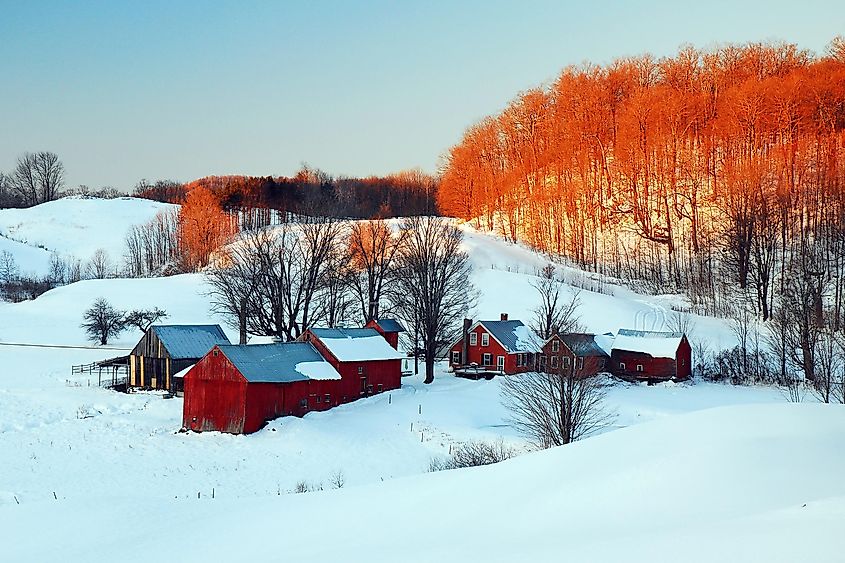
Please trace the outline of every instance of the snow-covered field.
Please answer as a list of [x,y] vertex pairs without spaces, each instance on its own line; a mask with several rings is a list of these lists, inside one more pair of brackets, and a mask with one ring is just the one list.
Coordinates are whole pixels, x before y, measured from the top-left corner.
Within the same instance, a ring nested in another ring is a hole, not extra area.
[[[608,409],[617,413],[615,425],[603,434],[563,448],[526,454],[499,466],[426,474],[431,458],[448,454],[450,445],[471,439],[502,440],[525,452],[528,445],[509,425],[499,397],[499,382],[456,379],[441,369],[434,384],[425,386],[418,377],[404,378],[402,390],[298,418],[279,419],[252,436],[179,433],[182,401],[151,393],[119,394],[91,387],[79,376],[69,386],[70,366],[120,354],[117,350],[9,346],[9,342],[86,346],[79,324],[83,309],[101,295],[122,308],[162,306],[176,323],[220,322],[211,311],[199,274],[157,279],[85,281],[52,290],[34,301],[0,306],[0,537],[15,538],[0,547],[2,561],[268,560],[349,561],[569,560],[576,561],[832,561],[841,560],[836,533],[845,519],[845,409],[839,406],[788,403],[776,389],[735,387],[703,383],[651,386],[617,384],[609,390]],[[546,261],[531,251],[467,229],[466,245],[475,266],[474,280],[482,293],[474,318],[524,317],[535,304],[530,275]],[[582,323],[591,331],[662,327],[669,298],[645,297],[611,285],[608,294],[580,292]],[[76,254],[63,225],[40,227],[34,219],[19,240]],[[693,336],[713,349],[732,345],[734,339],[722,320],[696,317]],[[112,242],[114,225],[106,218],[80,230],[80,248],[98,248],[96,241]],[[122,200],[121,230],[148,220],[155,212],[142,200]],[[27,210],[61,222],[63,203],[73,208],[80,200],[62,200],[51,211]],[[130,348],[141,335],[128,330],[111,347]],[[290,494],[303,481],[322,492]],[[97,200],[84,200],[91,213],[100,213]],[[345,487],[330,490],[340,473]]]

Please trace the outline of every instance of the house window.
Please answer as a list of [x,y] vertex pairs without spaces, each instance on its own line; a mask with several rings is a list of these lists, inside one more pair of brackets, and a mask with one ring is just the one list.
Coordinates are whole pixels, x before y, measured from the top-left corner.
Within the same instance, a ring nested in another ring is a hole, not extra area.
[[559,341],[556,339],[552,341],[551,347],[553,352],[558,352],[559,350]]
[[363,376],[364,370],[363,366],[359,366],[358,369],[358,374]]
[[501,355],[497,356],[497,366],[499,370],[504,370],[505,362],[505,357]]
[[452,351],[452,365],[456,365],[460,364],[461,360],[460,361],[461,356],[461,352],[459,351]]
[[472,346],[476,346],[477,344],[477,333],[473,332],[469,334],[469,345]]
[[484,353],[483,356],[483,364],[484,366],[488,366],[492,365],[492,354],[488,353]]
[[579,357],[578,360],[578,369],[583,369],[584,362],[584,358],[583,357]]
[[619,365],[619,369],[621,370],[625,370],[626,368],[626,366],[624,362],[620,362]]
[[544,355],[540,355],[539,358],[539,367],[541,370],[545,369],[546,365],[547,357]]
[[558,366],[558,356],[551,356],[550,359],[550,366],[553,368],[557,368]]
[[564,368],[569,368],[570,364],[570,359],[567,355],[562,358],[563,362],[562,363]]
[[519,353],[518,355],[517,353],[517,361],[516,363],[518,368],[523,366],[523,354]]
[[643,365],[641,364],[637,364],[636,367],[636,371],[639,372],[643,372]]
[[484,332],[481,336],[481,346],[485,347],[489,345],[489,334]]

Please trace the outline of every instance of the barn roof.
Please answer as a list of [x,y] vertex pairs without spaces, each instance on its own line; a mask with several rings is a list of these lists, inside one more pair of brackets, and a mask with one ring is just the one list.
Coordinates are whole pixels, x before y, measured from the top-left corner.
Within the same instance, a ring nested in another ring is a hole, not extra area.
[[684,336],[683,332],[670,332],[640,331],[620,328],[613,342],[613,349],[622,351],[637,352],[650,355],[655,358],[675,358],[679,347]]
[[312,344],[305,342],[280,343],[249,345],[220,345],[219,349],[249,382],[262,383],[286,383],[311,379],[318,380],[334,379],[339,380],[341,376],[319,353]]
[[477,321],[481,325],[510,353],[533,352],[540,350],[541,344],[532,331],[519,320],[497,320],[493,321]]
[[382,319],[373,319],[385,332],[405,332],[405,327],[395,319],[384,318]]
[[168,351],[172,359],[179,359],[202,358],[213,346],[223,344],[228,345],[230,342],[220,326],[216,325],[153,325],[151,328]]
[[364,361],[401,359],[405,357],[392,347],[379,332],[372,328],[313,328],[310,332],[318,338],[339,361]]
[[557,335],[576,356],[588,357],[592,356],[607,357],[608,355],[598,344],[596,340],[596,335],[584,333],[567,333]]

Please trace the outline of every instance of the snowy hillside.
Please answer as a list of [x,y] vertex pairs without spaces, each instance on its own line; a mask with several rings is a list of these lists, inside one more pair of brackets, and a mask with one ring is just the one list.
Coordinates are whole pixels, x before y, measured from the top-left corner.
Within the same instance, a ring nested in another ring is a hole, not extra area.
[[177,208],[175,206],[142,199],[132,198],[101,199],[84,197],[69,197],[24,209],[0,209],[0,251],[9,250],[15,257],[22,272],[38,274],[46,273],[51,252],[66,258],[73,257],[86,262],[99,248],[105,250],[113,262],[119,264],[123,258],[125,235],[133,225],[143,224],[150,220],[160,211]]
[[[54,289],[30,302],[0,304],[0,529],[17,539],[0,552],[3,561],[63,559],[68,561],[143,560],[217,561],[222,559],[395,561],[526,560],[658,560],[832,560],[833,524],[845,518],[844,409],[788,404],[779,390],[701,383],[612,386],[607,401],[617,420],[604,434],[554,450],[524,455],[498,466],[425,475],[431,459],[447,455],[451,446],[469,440],[501,440],[526,453],[527,442],[512,429],[500,400],[500,381],[458,380],[440,366],[434,385],[423,385],[420,377],[403,378],[402,389],[300,418],[282,418],[250,436],[180,433],[182,401],[153,393],[120,394],[89,386],[86,377],[71,376],[70,366],[118,355],[138,341],[139,331],[128,330],[105,350],[90,346],[79,326],[83,310],[99,296],[122,308],[163,307],[173,323],[222,322],[211,310],[202,274],[163,278],[89,280]],[[502,311],[524,320],[536,303],[530,280],[546,260],[525,248],[467,229],[465,243],[474,265],[473,280],[482,293],[473,318],[496,319]],[[638,295],[608,284],[600,294],[581,290],[581,321],[589,331],[603,332],[624,327],[661,330],[669,317],[671,299]],[[148,221],[159,204],[119,199],[121,221],[107,219],[79,228],[79,249],[68,239],[65,248],[76,257],[115,238],[108,229]],[[73,227],[77,205],[100,205],[94,200],[67,199],[56,203],[50,225],[27,221],[30,237],[58,246]],[[695,316],[693,337],[714,349],[732,345],[734,339],[723,320]],[[329,489],[337,474],[343,474],[343,490],[289,495],[301,481]],[[123,526],[123,522],[178,522],[177,533],[154,533],[149,526]],[[215,532],[223,519],[233,526],[225,535]],[[117,533],[102,533],[113,522],[120,522]],[[322,539],[327,529],[338,535],[331,543]]]

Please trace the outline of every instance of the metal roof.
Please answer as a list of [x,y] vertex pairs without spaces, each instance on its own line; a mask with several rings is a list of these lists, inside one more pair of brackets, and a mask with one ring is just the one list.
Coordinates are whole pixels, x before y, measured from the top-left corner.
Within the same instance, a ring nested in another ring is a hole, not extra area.
[[509,353],[528,352],[537,352],[540,348],[540,344],[537,340],[532,331],[519,320],[499,320],[497,321],[478,321],[487,331],[491,333],[494,337]]
[[395,319],[385,318],[383,319],[374,319],[377,324],[386,332],[405,332],[405,328]]
[[322,340],[323,339],[359,338],[366,338],[374,336],[382,336],[373,328],[314,328],[310,331]]
[[[334,369],[319,353],[310,342],[287,342],[280,343],[249,345],[220,345],[219,349],[249,382],[264,383],[284,383],[317,379],[341,379],[340,375]],[[309,377],[306,373],[314,373],[311,363],[320,363],[321,377]],[[302,364],[309,364],[309,369],[304,368]]]
[[220,326],[216,325],[155,325],[151,327],[158,337],[162,344],[168,351],[172,359],[181,359],[202,358],[214,345],[231,344]]
[[597,343],[594,334],[588,333],[567,333],[557,335],[573,353],[577,356],[587,357],[592,356],[608,357],[608,355]]
[[369,361],[402,359],[404,356],[394,349],[375,328],[350,328],[346,329],[334,328],[315,328],[310,331],[331,353],[339,361]]

